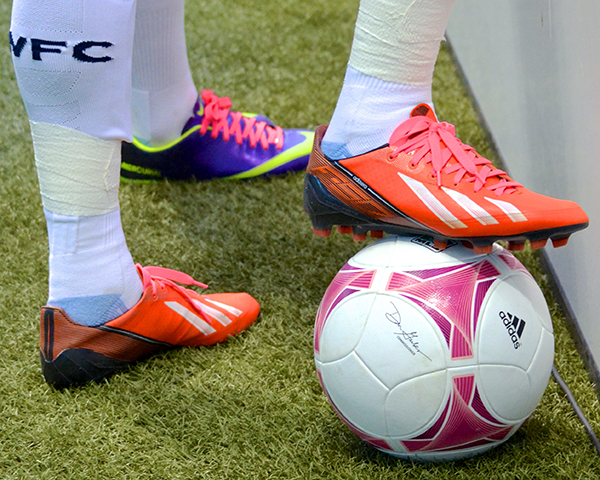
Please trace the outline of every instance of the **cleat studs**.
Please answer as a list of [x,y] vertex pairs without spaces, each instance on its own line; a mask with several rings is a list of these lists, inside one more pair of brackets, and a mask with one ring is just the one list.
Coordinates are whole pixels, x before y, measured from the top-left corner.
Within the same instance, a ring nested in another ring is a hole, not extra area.
[[558,248],[566,245],[568,241],[569,237],[570,236],[565,236],[567,237],[557,238],[552,238],[552,243],[554,248]]
[[371,230],[370,233],[371,237],[374,238],[379,239],[383,238],[384,234],[384,231],[382,230]]
[[534,250],[542,248],[547,244],[548,239],[541,239],[543,240],[530,241],[531,248]]
[[525,242],[509,241],[507,247],[508,250],[513,251],[520,251],[524,250],[525,246]]
[[493,245],[487,245],[481,246],[477,245],[473,245],[473,249],[475,254],[489,254],[491,253],[493,249]]
[[343,226],[341,225],[337,227],[338,232],[341,234],[348,234],[352,233],[352,227],[348,226]]
[[446,249],[447,248],[448,242],[444,240],[438,240],[434,239],[433,241],[434,245],[435,248],[442,251]]
[[354,233],[353,236],[353,240],[356,242],[361,242],[366,240],[367,235],[365,234],[360,234]]
[[331,229],[319,229],[313,228],[313,233],[318,236],[321,237],[325,238],[330,236],[331,232]]
[[465,241],[461,241],[462,246],[466,247],[467,248],[472,249],[475,247],[469,242]]

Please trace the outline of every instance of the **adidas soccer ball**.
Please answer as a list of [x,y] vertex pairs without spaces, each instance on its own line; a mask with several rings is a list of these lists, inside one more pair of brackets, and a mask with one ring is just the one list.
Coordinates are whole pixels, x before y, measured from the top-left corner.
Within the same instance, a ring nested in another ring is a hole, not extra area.
[[401,458],[422,461],[458,460],[481,453],[507,440],[533,412],[545,391],[552,368],[554,349],[552,323],[544,297],[531,275],[511,253],[496,244],[491,255],[477,255],[467,248],[451,242],[445,251],[438,251],[429,238],[389,236],[357,253],[338,273],[326,291],[316,317],[314,345],[315,362],[320,382],[332,406],[343,422],[362,439],[380,450]]

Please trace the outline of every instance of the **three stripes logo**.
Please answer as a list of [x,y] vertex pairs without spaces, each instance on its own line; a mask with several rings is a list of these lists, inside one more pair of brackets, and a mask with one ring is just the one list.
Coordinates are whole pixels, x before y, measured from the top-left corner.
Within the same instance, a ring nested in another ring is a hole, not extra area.
[[[180,315],[206,336],[216,332],[215,328],[195,313],[179,303],[174,301],[168,301],[164,304],[172,310]],[[193,300],[195,306],[201,310],[206,315],[210,316],[224,326],[229,325],[232,321],[229,317],[220,311],[196,300]],[[237,317],[238,317],[244,312],[236,308],[210,299],[204,300],[224,310]]]
[[[468,227],[448,209],[446,205],[438,198],[422,183],[408,176],[398,172],[399,176],[429,210],[440,220],[453,229],[459,229]],[[482,206],[479,205],[467,196],[449,188],[442,187],[441,189],[450,199],[470,216],[484,226],[499,224],[498,220]],[[524,214],[515,206],[508,202],[490,198],[484,196],[484,199],[494,205],[507,215],[512,222],[523,222],[528,220]]]
[[521,345],[520,340],[526,325],[526,322],[522,319],[508,312],[500,311],[499,315],[509,335],[515,349],[518,349]]

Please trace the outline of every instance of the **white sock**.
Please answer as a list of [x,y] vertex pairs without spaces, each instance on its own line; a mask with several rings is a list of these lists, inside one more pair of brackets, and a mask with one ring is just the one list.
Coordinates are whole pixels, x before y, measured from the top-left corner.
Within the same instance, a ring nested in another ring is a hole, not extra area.
[[394,129],[402,122],[410,117],[411,110],[420,103],[427,103],[433,106],[430,85],[406,85],[388,82],[366,75],[349,66],[347,71],[342,89],[332,118],[322,143],[323,152],[330,158],[339,159],[351,157],[385,145]]
[[434,67],[454,0],[361,0],[346,77],[331,121],[322,143],[323,152],[331,158],[339,159],[364,153],[386,144],[392,131],[403,121],[409,118],[411,110],[420,103],[428,103],[432,108],[431,89]]
[[32,121],[71,128],[97,138],[131,140],[131,115],[128,106],[131,101],[131,67],[135,6],[135,0],[102,0],[14,0],[11,22],[11,50],[19,89],[29,116]]
[[50,249],[49,262],[50,271],[48,305],[63,308],[74,321],[90,326],[99,325],[118,317],[134,306],[139,300],[143,292],[141,281],[127,247],[122,229],[119,210],[103,215],[87,217],[60,215],[45,210]]
[[170,142],[179,137],[186,122],[191,117],[198,94],[193,81],[188,62],[184,28],[184,0],[138,0],[133,51],[132,104],[134,137],[147,145],[160,146]]

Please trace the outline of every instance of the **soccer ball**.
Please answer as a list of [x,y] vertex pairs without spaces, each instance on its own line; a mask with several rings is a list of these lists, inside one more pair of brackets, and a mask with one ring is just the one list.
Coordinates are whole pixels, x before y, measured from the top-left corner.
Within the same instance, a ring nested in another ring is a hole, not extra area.
[[488,255],[476,255],[472,250],[452,241],[444,251],[436,250],[430,238],[388,236],[357,253],[338,273],[326,291],[316,316],[314,347],[315,363],[321,385],[334,410],[345,424],[363,440],[380,450],[400,458],[421,461],[457,460],[479,454],[507,440],[533,412],[545,391],[553,365],[554,341],[551,319],[544,297],[531,275],[513,255],[498,245]]

